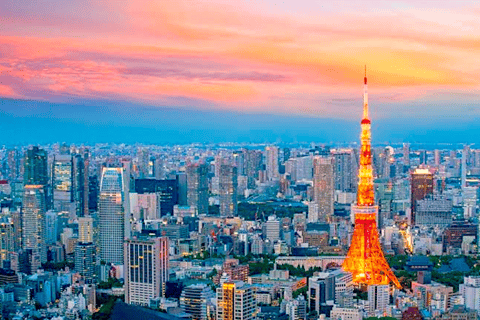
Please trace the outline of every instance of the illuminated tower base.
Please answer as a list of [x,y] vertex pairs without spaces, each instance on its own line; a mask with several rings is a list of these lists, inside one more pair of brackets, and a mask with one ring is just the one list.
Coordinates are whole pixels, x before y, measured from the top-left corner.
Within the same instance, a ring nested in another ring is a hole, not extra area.
[[342,266],[343,270],[352,273],[354,283],[370,285],[385,285],[391,282],[399,289],[401,286],[384,257],[379,241],[379,236],[377,228],[376,219],[378,211],[378,206],[352,206],[352,210],[355,215],[355,226],[349,250],[346,258]]

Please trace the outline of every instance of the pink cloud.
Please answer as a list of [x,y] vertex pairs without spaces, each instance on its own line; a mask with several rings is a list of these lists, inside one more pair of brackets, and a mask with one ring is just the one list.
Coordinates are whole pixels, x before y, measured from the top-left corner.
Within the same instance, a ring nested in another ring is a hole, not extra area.
[[0,36],[0,79],[4,87],[1,92],[15,93],[21,98],[50,100],[70,98],[123,99],[157,104],[180,105],[190,103],[246,111],[260,111],[315,114],[329,116],[348,116],[361,93],[363,63],[368,65],[371,91],[381,103],[400,102],[451,90],[476,89],[480,83],[479,70],[474,68],[480,47],[480,15],[476,10],[444,8],[415,7],[413,1],[400,10],[386,6],[381,10],[353,11],[343,7],[337,10],[310,12],[306,9],[300,14],[291,14],[283,9],[276,9],[268,2],[231,3],[227,1],[178,1],[112,1],[92,2],[90,8],[82,0],[67,9],[60,8],[49,16],[49,8],[23,6],[6,8],[5,36]]

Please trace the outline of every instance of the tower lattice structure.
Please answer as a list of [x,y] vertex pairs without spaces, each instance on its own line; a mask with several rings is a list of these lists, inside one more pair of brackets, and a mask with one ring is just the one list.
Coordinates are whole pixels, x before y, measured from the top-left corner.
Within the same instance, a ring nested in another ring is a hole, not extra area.
[[385,258],[379,242],[379,235],[376,221],[378,213],[378,206],[374,206],[374,192],[372,162],[371,151],[371,122],[369,118],[367,84],[366,70],[365,69],[364,88],[364,97],[363,118],[361,122],[361,144],[359,174],[359,178],[357,196],[357,205],[352,207],[355,217],[355,226],[349,250],[346,258],[342,266],[344,271],[351,272],[355,283],[369,285],[377,285],[393,283],[397,288],[401,288],[401,286]]

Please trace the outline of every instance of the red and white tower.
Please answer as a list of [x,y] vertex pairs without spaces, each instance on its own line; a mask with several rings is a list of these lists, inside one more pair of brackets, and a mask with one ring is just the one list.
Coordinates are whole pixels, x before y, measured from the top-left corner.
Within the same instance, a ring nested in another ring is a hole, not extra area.
[[373,176],[371,152],[371,122],[369,118],[367,85],[366,68],[365,66],[364,91],[364,97],[363,118],[361,122],[361,145],[359,175],[359,179],[357,195],[357,205],[352,206],[352,210],[355,215],[355,226],[349,250],[346,258],[342,266],[344,271],[351,272],[355,283],[369,285],[379,285],[393,283],[397,288],[401,288],[401,286],[384,257],[379,241],[379,237],[376,220],[378,213],[378,206],[374,206],[374,193]]

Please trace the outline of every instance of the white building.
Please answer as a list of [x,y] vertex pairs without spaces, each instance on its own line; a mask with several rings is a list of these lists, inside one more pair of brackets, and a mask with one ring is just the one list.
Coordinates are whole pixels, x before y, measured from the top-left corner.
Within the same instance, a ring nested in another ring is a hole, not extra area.
[[480,276],[470,276],[468,277],[464,277],[464,283],[459,285],[459,290],[464,300],[464,303],[467,308],[473,310],[480,311]]
[[369,285],[368,288],[368,316],[382,316],[386,314],[387,308],[389,304],[389,285]]
[[267,146],[265,149],[265,158],[267,178],[269,180],[278,180],[279,178],[279,172],[278,151],[278,147],[274,146]]
[[333,320],[362,320],[363,318],[363,313],[360,309],[354,308],[342,308],[335,306],[334,306],[330,314],[330,319]]
[[169,257],[168,251],[169,249],[169,242],[167,236],[147,239],[130,239],[126,241],[124,245],[125,255],[125,302],[129,303],[148,306],[151,300],[159,297],[163,297],[166,289],[166,282],[168,281]]
[[307,303],[303,295],[300,295],[297,299],[291,300],[286,301],[285,306],[285,313],[289,315],[289,320],[305,320],[306,318],[307,312]]
[[281,224],[280,220],[275,217],[277,216],[269,216],[267,221],[265,223],[265,233],[266,239],[271,240],[269,241],[274,242],[280,239],[280,229]]
[[156,193],[129,193],[130,201],[130,213],[135,221],[142,220],[155,220],[161,218],[158,196]]

